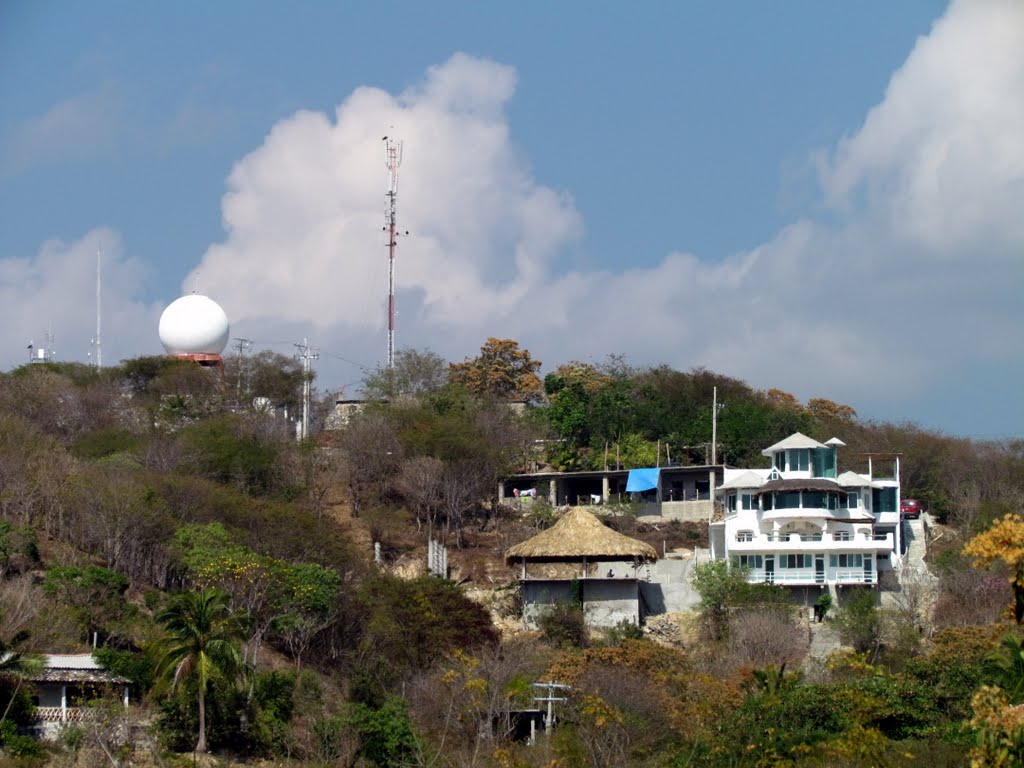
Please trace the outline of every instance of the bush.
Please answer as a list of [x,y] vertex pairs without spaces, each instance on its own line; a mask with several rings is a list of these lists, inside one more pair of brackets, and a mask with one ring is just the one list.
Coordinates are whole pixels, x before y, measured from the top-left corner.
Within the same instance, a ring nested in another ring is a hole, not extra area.
[[545,641],[557,648],[572,647],[583,648],[587,646],[589,638],[583,609],[579,604],[572,602],[558,602],[538,614],[536,622]]

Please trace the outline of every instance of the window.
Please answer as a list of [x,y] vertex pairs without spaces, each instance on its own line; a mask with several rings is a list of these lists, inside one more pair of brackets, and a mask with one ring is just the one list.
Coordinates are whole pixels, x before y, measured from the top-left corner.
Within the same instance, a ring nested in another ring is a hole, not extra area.
[[809,469],[809,449],[794,449],[789,451],[789,466],[791,471],[796,470],[805,471]]
[[822,509],[826,508],[826,493],[819,491],[803,491],[803,507],[809,509]]
[[830,566],[834,568],[861,568],[864,564],[864,556],[861,554],[854,554],[834,554],[830,556]]
[[838,509],[840,505],[840,500],[838,494],[832,493],[828,493],[828,509],[833,510]]
[[777,470],[782,471],[786,471],[786,451],[778,451],[774,456],[774,466]]
[[744,567],[754,569],[759,569],[763,568],[763,555],[739,555],[737,556],[733,556],[732,563],[734,567]]
[[802,568],[812,568],[812,556],[809,554],[784,554],[779,556],[779,564],[781,568],[787,568],[791,569]]
[[859,491],[848,491],[844,507],[844,508],[855,509],[859,507]]
[[773,509],[774,503],[773,494],[769,493],[762,496],[762,501],[765,510],[769,510]]
[[841,530],[833,533],[833,540],[838,541],[851,541],[851,532],[847,530]]
[[754,503],[754,499],[753,494],[745,493],[741,494],[742,508],[744,510],[749,510],[756,509],[756,505]]
[[738,531],[736,535],[736,542],[753,542],[753,532],[748,530],[744,531]]
[[896,495],[896,488],[890,487],[888,488],[877,488],[872,490],[872,505],[874,513],[889,512],[897,512]]
[[793,492],[775,492],[775,509],[796,509],[800,508],[800,492],[797,491]]
[[820,448],[812,449],[812,476],[816,477],[831,478],[836,478],[836,452],[834,447]]
[[726,499],[726,506],[727,510],[731,511],[735,511],[736,507],[736,495],[733,493],[728,493]]

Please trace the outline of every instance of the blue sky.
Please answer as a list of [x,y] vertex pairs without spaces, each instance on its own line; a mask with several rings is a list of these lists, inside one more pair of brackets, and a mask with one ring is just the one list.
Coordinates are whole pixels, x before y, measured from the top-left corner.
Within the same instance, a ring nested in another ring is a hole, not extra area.
[[1015,2],[790,3],[219,3],[8,2],[0,8],[0,312],[7,331],[0,361],[7,368],[24,360],[25,342],[52,327],[59,359],[87,359],[95,312],[92,273],[97,246],[105,250],[104,361],[161,351],[155,328],[164,305],[196,286],[226,307],[235,335],[287,354],[304,335],[320,348],[319,384],[326,389],[351,384],[385,357],[386,258],[380,230],[387,179],[380,136],[390,132],[406,141],[399,191],[399,226],[410,231],[398,253],[398,345],[432,349],[455,361],[473,355],[488,335],[516,337],[551,369],[560,362],[624,353],[634,364],[702,365],[764,387],[848,402],[865,418],[912,421],[955,434],[989,437],[1024,436],[1024,413],[1017,383],[1024,372],[1024,230],[1024,113],[1023,16]]

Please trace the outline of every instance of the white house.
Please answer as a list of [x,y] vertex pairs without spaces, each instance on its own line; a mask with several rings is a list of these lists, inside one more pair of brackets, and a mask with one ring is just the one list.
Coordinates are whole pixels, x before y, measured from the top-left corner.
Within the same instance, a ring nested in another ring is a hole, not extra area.
[[798,432],[761,452],[772,460],[770,469],[726,469],[716,495],[720,511],[710,525],[712,555],[749,568],[749,580],[799,587],[834,588],[845,585],[878,585],[880,571],[899,570],[901,558],[899,456],[895,454],[867,454],[867,473],[838,472],[837,449],[846,445],[836,437],[822,444]]
[[36,727],[43,738],[54,738],[62,726],[70,722],[80,722],[89,715],[88,702],[101,697],[105,693],[117,692],[125,707],[129,706],[129,680],[105,670],[92,654],[50,654],[42,656],[43,665],[39,670],[26,675],[26,679],[34,683],[36,690]]

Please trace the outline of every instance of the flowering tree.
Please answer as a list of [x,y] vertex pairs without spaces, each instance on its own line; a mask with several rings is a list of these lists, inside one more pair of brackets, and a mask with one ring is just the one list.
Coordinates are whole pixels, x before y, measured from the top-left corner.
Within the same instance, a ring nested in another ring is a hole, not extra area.
[[1018,514],[1008,514],[986,531],[976,536],[965,545],[963,552],[966,556],[973,558],[975,567],[987,567],[996,562],[1003,561],[1011,570],[1010,582],[1013,589],[1015,602],[1014,610],[1016,622],[1020,624],[1024,618],[1024,519]]

